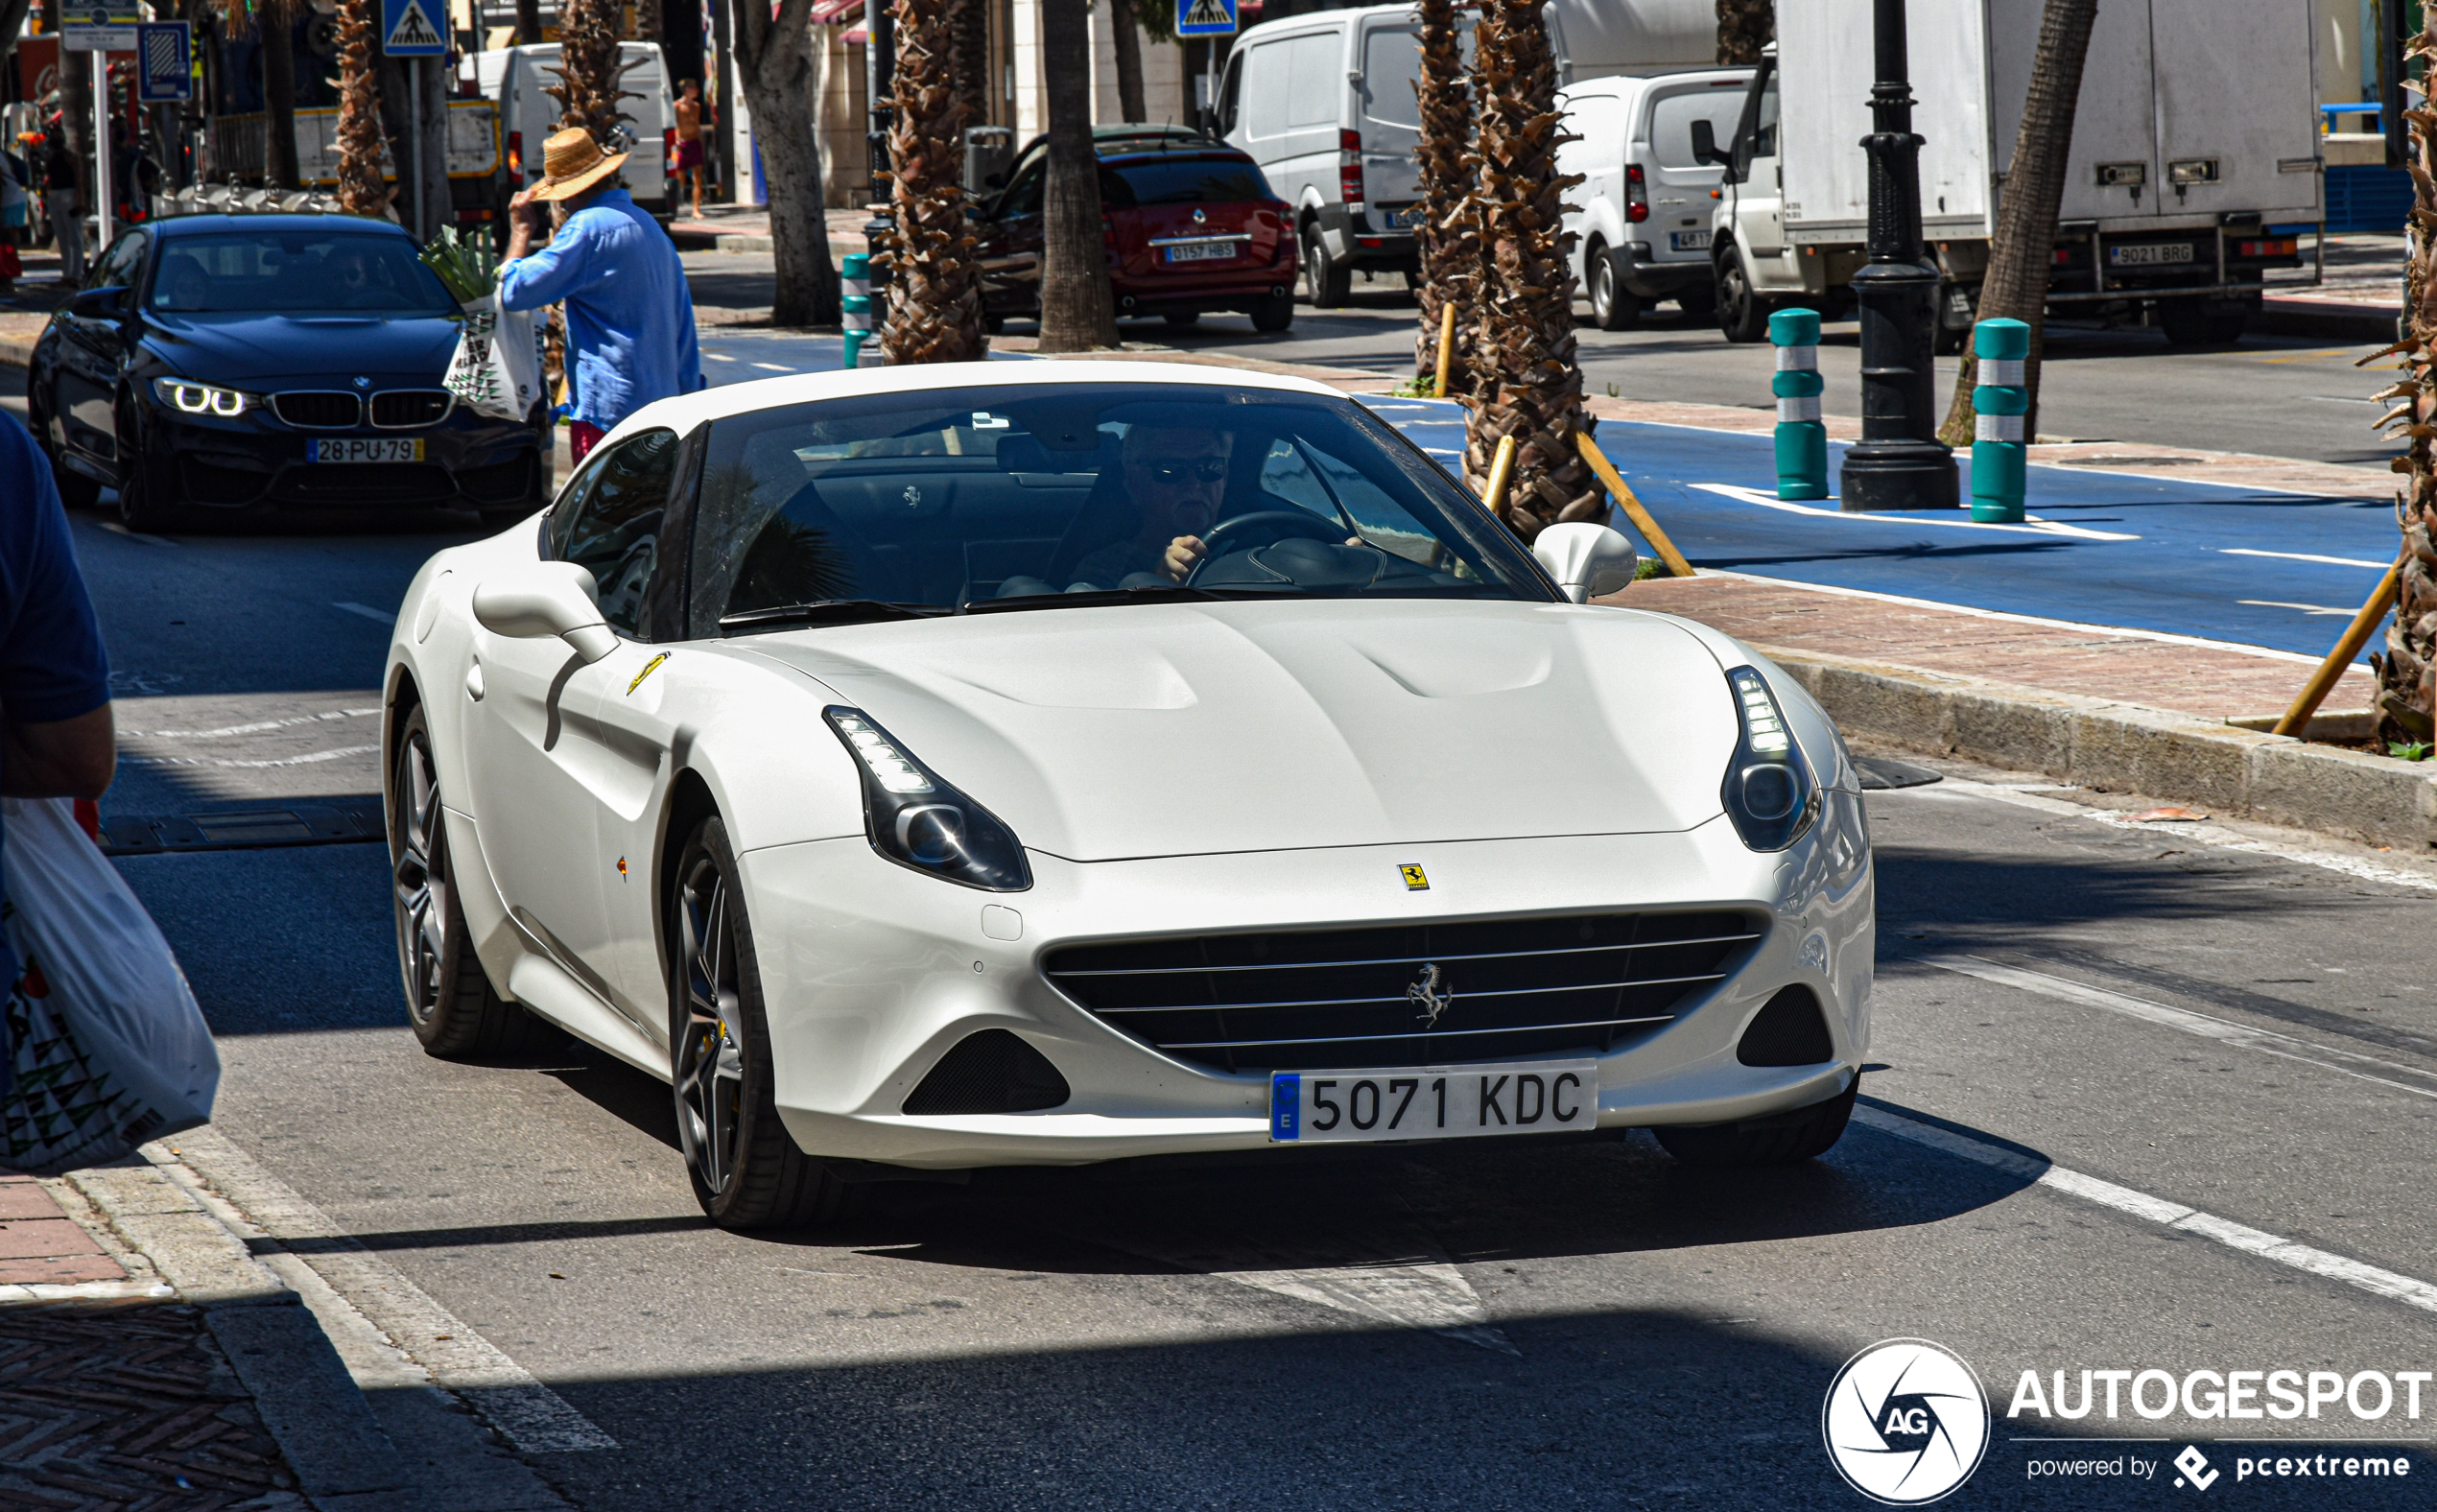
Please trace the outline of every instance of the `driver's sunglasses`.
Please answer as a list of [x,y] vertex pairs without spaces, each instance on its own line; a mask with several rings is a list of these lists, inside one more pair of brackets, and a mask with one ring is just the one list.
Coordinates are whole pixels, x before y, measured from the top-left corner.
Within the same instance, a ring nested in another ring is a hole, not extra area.
[[1227,476],[1228,462],[1224,458],[1209,458],[1188,463],[1154,464],[1149,469],[1152,479],[1162,485],[1171,485],[1190,480],[1215,484]]

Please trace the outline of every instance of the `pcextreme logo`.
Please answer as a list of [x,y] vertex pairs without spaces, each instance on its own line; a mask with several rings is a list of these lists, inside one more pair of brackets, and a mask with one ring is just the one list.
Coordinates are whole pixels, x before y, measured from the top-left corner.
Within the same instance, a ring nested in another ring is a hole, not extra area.
[[1991,1435],[1991,1412],[1977,1375],[1959,1356],[1936,1343],[1919,1339],[1891,1339],[1867,1348],[1846,1362],[1831,1384],[1823,1409],[1823,1436],[1831,1462],[1855,1489],[1875,1501],[1912,1507],[1939,1500],[1965,1483],[1982,1462]]

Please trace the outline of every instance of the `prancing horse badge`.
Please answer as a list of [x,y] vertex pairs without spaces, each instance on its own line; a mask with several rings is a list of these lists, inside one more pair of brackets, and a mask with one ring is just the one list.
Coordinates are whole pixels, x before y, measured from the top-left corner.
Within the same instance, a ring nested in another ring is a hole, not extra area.
[[1422,865],[1409,863],[1399,866],[1400,873],[1408,890],[1428,890],[1431,886]]

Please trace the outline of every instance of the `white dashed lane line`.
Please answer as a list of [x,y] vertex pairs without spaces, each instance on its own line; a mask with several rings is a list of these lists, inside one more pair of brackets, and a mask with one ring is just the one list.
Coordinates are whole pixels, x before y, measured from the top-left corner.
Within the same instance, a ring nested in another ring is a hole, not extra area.
[[2301,561],[2323,564],[2347,566],[2380,571],[2391,564],[2373,560],[2308,554],[2281,552],[2242,548],[2220,548],[2220,554]]
[[2212,1240],[2231,1248],[2316,1276],[2339,1282],[2425,1311],[2437,1312],[2437,1285],[2329,1252],[1922,1122],[1867,1102],[1857,1106],[1852,1117],[1857,1123],[2174,1230]]
[[377,716],[383,711],[377,707],[339,710],[207,729],[190,730],[121,731],[122,739],[206,739],[243,736],[339,720]]
[[285,758],[246,760],[222,758],[121,756],[120,765],[154,767],[207,767],[260,769],[308,765],[372,753],[379,750],[378,744],[361,744]]

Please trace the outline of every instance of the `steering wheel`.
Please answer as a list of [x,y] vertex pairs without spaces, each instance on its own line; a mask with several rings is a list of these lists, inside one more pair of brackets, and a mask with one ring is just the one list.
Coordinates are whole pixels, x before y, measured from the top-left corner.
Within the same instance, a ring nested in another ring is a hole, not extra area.
[[1235,516],[1219,523],[1202,537],[1206,553],[1184,580],[1190,585],[1205,567],[1234,550],[1235,539],[1265,527],[1271,532],[1264,545],[1285,536],[1299,536],[1341,545],[1347,532],[1341,522],[1322,518],[1301,509],[1261,511]]

